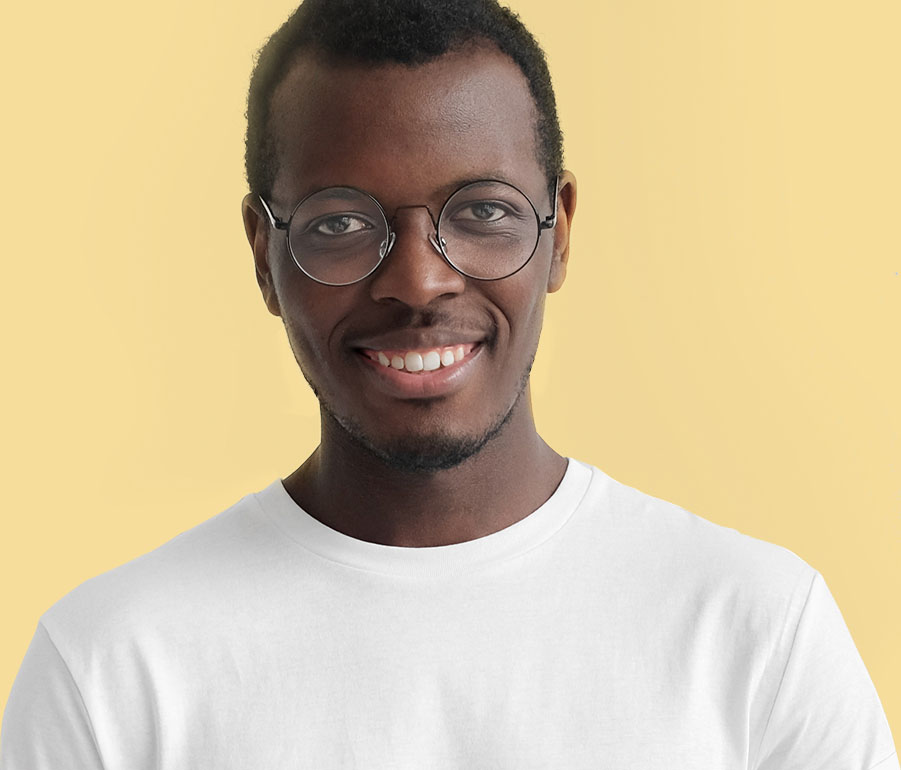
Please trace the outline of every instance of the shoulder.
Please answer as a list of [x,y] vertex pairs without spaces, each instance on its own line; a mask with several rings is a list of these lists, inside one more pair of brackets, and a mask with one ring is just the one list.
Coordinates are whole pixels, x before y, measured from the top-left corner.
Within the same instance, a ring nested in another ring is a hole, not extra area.
[[111,641],[126,637],[136,629],[156,623],[167,624],[180,622],[180,614],[190,614],[197,606],[221,601],[240,567],[266,548],[277,547],[278,539],[260,511],[255,495],[251,493],[217,515],[182,533],[148,553],[88,580],[63,597],[43,614],[41,623],[62,652],[68,648],[85,648],[103,640]]
[[599,469],[592,468],[593,478],[583,504],[588,515],[583,517],[586,534],[614,559],[629,559],[632,569],[640,571],[647,581],[671,595],[677,591],[683,596],[703,597],[706,602],[728,603],[770,616],[771,622],[780,624],[798,617],[818,572],[792,550],[708,520],[671,502],[658,498],[615,480]]
[[898,767],[890,731],[876,691],[841,614],[821,574],[791,550],[710,521],[677,506],[616,481],[595,468],[587,497],[586,534],[596,552],[615,565],[613,574],[617,589],[628,597],[626,605],[635,616],[643,638],[656,639],[659,646],[676,652],[694,680],[720,684],[723,702],[746,703],[743,721],[753,741],[748,766],[757,768],[812,767]]

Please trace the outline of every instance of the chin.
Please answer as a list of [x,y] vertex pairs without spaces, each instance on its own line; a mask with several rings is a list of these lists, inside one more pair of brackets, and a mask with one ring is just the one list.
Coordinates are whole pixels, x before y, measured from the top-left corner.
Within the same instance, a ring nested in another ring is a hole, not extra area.
[[471,436],[459,436],[443,433],[415,436],[406,436],[391,440],[375,441],[356,425],[345,420],[337,420],[352,441],[392,470],[410,473],[426,474],[455,468],[475,456],[494,438],[498,435],[509,420],[511,410],[482,434]]
[[353,417],[340,414],[314,385],[311,378],[304,374],[320,404],[323,420],[328,420],[337,431],[345,436],[351,444],[389,469],[406,473],[424,475],[455,468],[475,457],[494,439],[500,435],[512,418],[527,388],[534,354],[520,380],[516,394],[508,408],[494,416],[481,432],[467,435],[452,434],[437,425],[427,426],[427,420],[417,421],[422,432],[416,435],[378,436],[376,432]]
[[403,472],[424,474],[447,470],[457,467],[478,454],[494,435],[487,434],[481,437],[469,438],[438,436],[424,437],[415,440],[405,439],[380,447],[370,442],[366,442],[365,448],[391,469]]
[[428,474],[457,467],[479,454],[488,443],[500,434],[511,418],[518,399],[508,410],[498,416],[480,433],[473,435],[455,435],[439,429],[417,435],[375,438],[355,420],[337,415],[320,399],[323,409],[353,444],[392,470],[409,473]]

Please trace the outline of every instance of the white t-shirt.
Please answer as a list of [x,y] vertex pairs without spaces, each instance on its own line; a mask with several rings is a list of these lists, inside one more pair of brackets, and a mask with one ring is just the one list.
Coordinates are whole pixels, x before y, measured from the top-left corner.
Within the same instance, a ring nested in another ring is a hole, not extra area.
[[42,617],[6,707],[0,756],[1,770],[186,770],[256,770],[358,768],[366,770],[573,770],[607,768],[614,770],[896,770],[899,763],[881,703],[834,600],[818,572],[788,550],[742,535],[617,482],[602,472],[571,460],[561,485],[547,503],[511,527],[466,543],[426,548],[393,547],[357,540],[327,527],[297,507],[279,480],[147,555],[87,582],[57,603]]

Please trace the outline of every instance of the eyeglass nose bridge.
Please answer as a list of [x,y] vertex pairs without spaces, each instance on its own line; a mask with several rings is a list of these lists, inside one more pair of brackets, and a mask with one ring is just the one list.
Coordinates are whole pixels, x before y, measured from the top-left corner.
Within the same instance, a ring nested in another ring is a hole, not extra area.
[[414,205],[406,205],[395,208],[394,214],[388,224],[388,236],[380,245],[379,253],[381,259],[385,259],[391,251],[396,241],[396,232],[393,225],[399,211],[406,209],[424,208],[428,214],[433,227],[433,232],[429,233],[428,240],[438,255],[444,259],[448,259],[442,245],[446,247],[446,243],[442,237],[439,244],[439,239],[437,233],[437,222],[429,207],[424,204],[416,204]]

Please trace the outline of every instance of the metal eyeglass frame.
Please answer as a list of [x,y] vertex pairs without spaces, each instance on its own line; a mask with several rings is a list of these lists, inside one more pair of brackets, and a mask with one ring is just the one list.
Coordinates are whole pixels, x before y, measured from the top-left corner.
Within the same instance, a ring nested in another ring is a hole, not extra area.
[[[329,286],[348,286],[359,282],[369,277],[381,266],[393,247],[396,239],[396,234],[392,226],[399,210],[410,208],[425,208],[436,231],[428,236],[429,242],[450,267],[465,277],[482,281],[491,281],[502,280],[516,274],[528,264],[537,249],[542,231],[555,228],[557,218],[557,199],[559,195],[559,175],[554,182],[553,213],[542,220],[528,195],[514,185],[504,180],[492,179],[477,180],[462,185],[451,193],[442,206],[436,219],[426,204],[398,206],[390,222],[380,202],[373,196],[365,191],[349,186],[337,186],[360,193],[373,201],[381,213],[386,225],[387,237],[380,250],[380,258],[369,271],[359,278],[343,283],[333,283],[321,280],[310,274],[300,263],[291,246],[289,235],[291,222],[298,209],[311,197],[334,186],[319,189],[310,193],[298,202],[287,220],[282,220],[275,216],[270,207],[262,197],[258,195],[272,227],[285,231],[286,245],[297,267],[308,277],[318,283]],[[538,229],[535,242],[529,255],[519,267],[506,275],[495,278],[486,278],[470,275],[455,265],[445,250],[446,243],[438,231],[438,225],[447,205],[456,194],[467,187],[487,182],[500,183],[508,186],[520,193],[530,205],[535,216]]]

